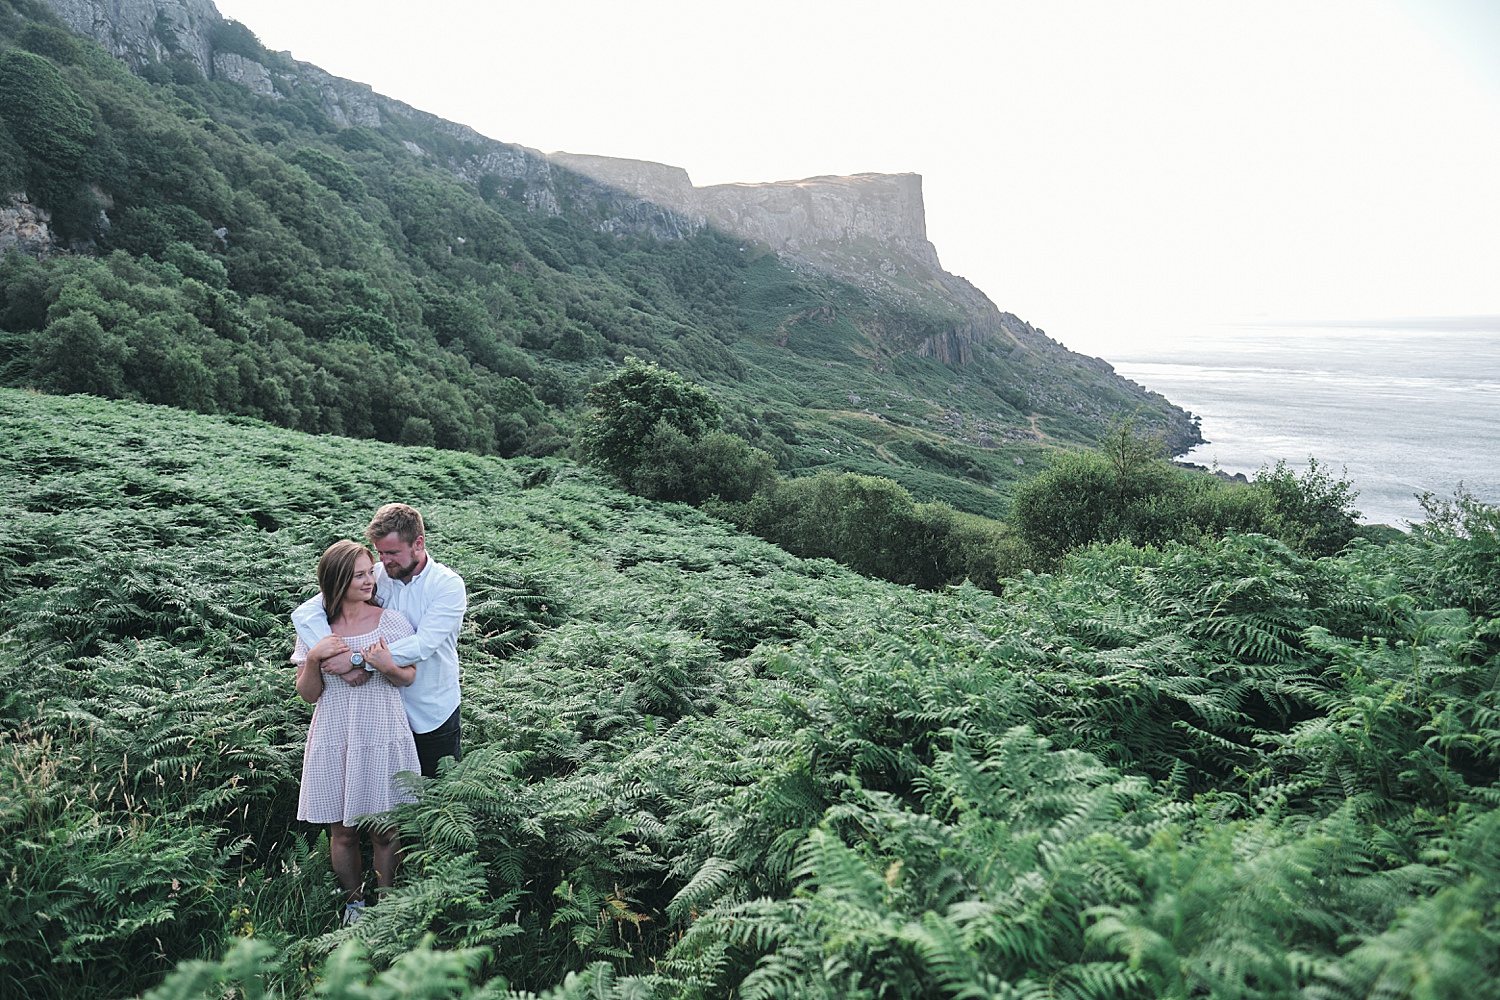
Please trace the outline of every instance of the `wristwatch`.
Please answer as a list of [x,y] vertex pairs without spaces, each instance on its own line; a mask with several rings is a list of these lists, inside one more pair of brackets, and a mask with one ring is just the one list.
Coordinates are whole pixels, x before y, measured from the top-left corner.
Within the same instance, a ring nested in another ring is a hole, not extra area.
[[358,651],[353,651],[350,657],[352,665],[356,667],[362,667],[368,672],[372,672],[376,669],[371,664],[367,663],[362,653]]

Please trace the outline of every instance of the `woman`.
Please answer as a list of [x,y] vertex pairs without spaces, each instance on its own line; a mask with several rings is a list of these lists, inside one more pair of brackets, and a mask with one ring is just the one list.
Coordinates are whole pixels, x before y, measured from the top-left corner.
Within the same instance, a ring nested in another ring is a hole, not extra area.
[[[393,776],[399,771],[419,771],[420,765],[398,687],[410,685],[415,678],[415,667],[394,665],[386,653],[387,644],[415,633],[406,617],[375,605],[375,563],[368,549],[356,542],[344,539],[327,548],[317,566],[317,580],[332,633],[309,650],[300,637],[290,660],[297,664],[296,692],[315,707],[304,756],[298,819],[328,825],[332,866],[345,895],[344,925],[357,921],[364,911],[358,819],[386,811],[412,798],[397,790]],[[401,845],[395,831],[370,829],[377,885],[391,886]],[[353,686],[338,675],[350,670],[352,665],[370,672],[366,682]]]

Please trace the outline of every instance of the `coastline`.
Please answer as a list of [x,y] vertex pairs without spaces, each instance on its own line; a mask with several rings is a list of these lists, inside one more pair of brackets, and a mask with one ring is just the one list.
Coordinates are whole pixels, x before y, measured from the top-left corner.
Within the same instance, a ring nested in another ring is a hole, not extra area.
[[1425,492],[1449,498],[1461,487],[1485,503],[1500,504],[1500,471],[1491,457],[1500,453],[1500,333],[1489,330],[1386,329],[1345,326],[1237,328],[1184,343],[1139,347],[1114,365],[1120,373],[1200,417],[1205,443],[1177,456],[1175,460],[1225,474],[1250,476],[1280,460],[1300,471],[1310,459],[1353,480],[1363,521],[1403,528],[1426,517],[1417,498]]

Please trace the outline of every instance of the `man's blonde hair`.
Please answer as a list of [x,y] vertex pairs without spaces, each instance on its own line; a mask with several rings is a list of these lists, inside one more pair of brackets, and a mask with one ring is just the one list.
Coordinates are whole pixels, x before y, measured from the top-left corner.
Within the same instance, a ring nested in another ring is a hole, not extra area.
[[425,527],[421,514],[414,508],[408,505],[399,503],[391,503],[382,507],[377,511],[366,529],[366,537],[372,544],[394,532],[408,545],[413,544],[417,538],[425,536]]

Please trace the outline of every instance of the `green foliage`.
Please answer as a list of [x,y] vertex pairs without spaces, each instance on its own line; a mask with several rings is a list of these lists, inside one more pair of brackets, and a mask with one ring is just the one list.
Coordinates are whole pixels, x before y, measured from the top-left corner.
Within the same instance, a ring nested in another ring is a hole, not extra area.
[[28,23],[16,36],[17,42],[28,51],[48,58],[59,64],[67,65],[81,62],[84,57],[84,49],[70,32],[54,24]]
[[683,502],[700,505],[716,499],[732,503],[749,501],[754,495],[770,486],[775,481],[774,460],[768,453],[751,447],[743,438],[715,430],[695,439],[661,420],[645,445],[641,460],[630,475],[629,486],[632,492],[651,499]]
[[1274,468],[1262,468],[1254,478],[1254,489],[1267,498],[1269,509],[1264,530],[1302,551],[1315,555],[1331,555],[1343,548],[1356,534],[1358,510],[1353,506],[1358,493],[1347,478],[1336,478],[1310,457],[1308,470],[1301,477],[1288,468],[1284,460],[1279,460]]
[[722,408],[710,393],[676,373],[632,358],[619,370],[592,388],[588,398],[593,409],[582,431],[583,452],[588,461],[622,480],[631,481],[653,450],[671,446],[670,442],[658,443],[660,427],[680,435],[691,443],[718,425]]
[[1463,607],[1474,613],[1494,617],[1500,616],[1500,514],[1494,506],[1484,504],[1460,486],[1452,499],[1440,498],[1428,493],[1420,498],[1426,517],[1425,522],[1414,526],[1414,533],[1419,540],[1442,551],[1446,557],[1443,561],[1444,571],[1439,575],[1427,574],[1426,584],[1434,600]]
[[998,587],[1000,577],[1020,572],[1026,555],[1002,525],[985,519],[959,515],[944,504],[917,504],[903,487],[890,479],[824,472],[817,475],[773,482],[746,502],[710,505],[710,510],[804,558],[831,558],[869,576],[929,588],[969,579],[986,587]]
[[[786,473],[850,472],[898,481],[917,501],[1002,518],[1017,465],[1047,451],[1037,431],[1067,442],[1092,442],[1111,415],[1145,405],[1156,420],[1170,411],[1076,356],[1048,348],[998,354],[983,348],[961,369],[911,353],[922,341],[970,321],[927,293],[874,298],[840,281],[796,270],[763,249],[706,229],[671,241],[626,234],[608,192],[557,167],[544,182],[482,173],[477,185],[464,181],[480,150],[433,121],[393,117],[376,126],[339,127],[326,115],[321,91],[234,21],[211,26],[214,51],[259,62],[270,71],[276,95],[257,95],[227,79],[204,80],[163,21],[156,33],[170,55],[133,75],[91,40],[70,35],[43,4],[22,4],[0,22],[8,91],[0,109],[0,187],[27,194],[70,250],[111,255],[112,297],[128,299],[136,313],[162,312],[155,329],[138,331],[95,312],[107,348],[123,340],[133,364],[52,350],[36,323],[84,267],[61,253],[39,262],[37,280],[9,284],[0,333],[0,382],[50,391],[86,391],[267,420],[289,428],[509,456],[555,454],[574,445],[588,388],[633,356],[707,385],[724,410],[725,430],[764,452]],[[761,459],[720,438],[710,455],[684,455],[660,495],[725,496],[691,469],[727,464],[737,482],[755,482]],[[517,402],[513,382],[523,383],[531,402]]]
[[742,516],[747,529],[805,557],[833,558],[866,574],[902,582],[926,582],[934,574],[934,555],[922,530],[917,508],[907,492],[890,480],[846,474],[826,474],[780,482]]
[[286,159],[291,163],[304,168],[320,183],[348,199],[363,198],[366,193],[364,185],[349,167],[338,159],[318,149],[311,147],[299,147]]
[[[1460,494],[1408,539],[1381,546],[1357,539],[1335,557],[1312,559],[1263,534],[1152,547],[1094,546],[1068,557],[1060,574],[1010,581],[1003,599],[972,586],[925,592],[865,579],[824,560],[799,560],[681,505],[652,505],[560,461],[502,460],[294,433],[239,419],[192,417],[161,408],[0,390],[0,477],[8,497],[0,539],[0,853],[7,902],[0,924],[0,991],[29,996],[117,995],[784,996],[1340,997],[1495,993],[1499,895],[1500,630],[1493,613],[1495,511]],[[353,930],[340,930],[326,843],[293,821],[307,710],[290,692],[288,610],[309,591],[316,554],[334,538],[357,536],[371,509],[395,494],[423,508],[434,552],[468,579],[471,611],[462,634],[466,753],[393,816],[409,852],[395,886]],[[924,516],[893,484],[836,482],[824,486],[870,521]],[[1004,535],[947,512],[948,530]]]
[[[1007,580],[1003,600],[985,590],[1033,561],[1026,537],[938,502],[996,513],[1018,466],[1045,456],[1032,430],[1081,446],[1138,402],[1080,360],[982,356],[960,371],[906,351],[953,320],[928,306],[875,303],[711,232],[665,243],[598,230],[581,181],[552,219],[526,211],[524,186],[460,184],[439,165],[471,156],[459,140],[411,122],[337,131],[309,89],[284,81],[279,101],[198,76],[183,59],[133,78],[87,40],[64,44],[41,5],[0,0],[8,79],[59,99],[66,168],[52,166],[0,105],[0,174],[21,184],[66,233],[112,254],[0,259],[0,370],[7,385],[153,401],[221,415],[0,389],[0,995],[738,997],[743,996],[1257,997],[1494,996],[1500,938],[1498,515],[1467,495],[1429,503],[1429,523],[1382,547],[1345,535],[1353,494],[1314,463],[1304,477],[1276,467],[1242,490],[1167,470],[1131,436],[1062,470],[1090,489],[1054,523],[1053,574]],[[341,931],[326,839],[293,820],[308,711],[290,692],[288,610],[311,589],[316,554],[393,498],[422,507],[435,553],[467,578],[471,610],[462,633],[466,753],[393,816],[409,852],[396,884],[355,928]],[[685,423],[637,422],[637,489],[674,490],[795,546],[937,590],[892,586],[742,535],[702,512],[621,492],[563,460],[484,458],[454,450],[541,455],[565,448],[586,391],[633,356],[712,387],[685,394]],[[223,37],[224,50],[267,60],[247,32]],[[764,481],[770,454],[789,477],[734,503]]]
[[7,125],[29,154],[55,169],[69,170],[77,166],[94,134],[93,124],[89,110],[48,59],[30,52],[8,50],[0,54],[0,96]]
[[267,58],[267,52],[251,29],[239,22],[231,19],[215,22],[209,33],[209,41],[215,53],[225,53],[238,55],[248,59],[264,62]]
[[1280,461],[1274,469],[1262,469],[1248,488],[1175,469],[1160,456],[1160,446],[1136,436],[1130,424],[1116,425],[1100,450],[1059,454],[1048,469],[1017,486],[1013,496],[1012,521],[1017,532],[1044,563],[1091,544],[1123,540],[1139,545],[1159,545],[1169,541],[1220,537],[1230,532],[1267,534],[1310,556],[1333,555],[1356,536],[1358,512],[1353,506],[1355,492],[1347,479],[1334,479],[1314,459],[1301,477]]

